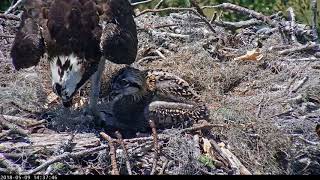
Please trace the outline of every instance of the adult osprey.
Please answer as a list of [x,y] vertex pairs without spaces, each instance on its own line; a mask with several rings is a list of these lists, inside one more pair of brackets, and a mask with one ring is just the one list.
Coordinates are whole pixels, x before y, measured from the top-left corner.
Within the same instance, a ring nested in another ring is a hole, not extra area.
[[89,107],[95,112],[100,86],[100,77],[104,69],[105,59],[118,64],[130,64],[134,62],[137,54],[137,34],[136,27],[133,16],[134,12],[128,0],[54,0],[47,4],[41,0],[26,0],[22,17],[21,24],[18,29],[11,52],[14,67],[18,70],[22,68],[26,68],[37,65],[44,54],[47,53],[51,69],[52,83],[53,89],[56,94],[61,97],[64,106],[69,107],[72,103],[72,98],[79,88],[90,78],[92,82]]

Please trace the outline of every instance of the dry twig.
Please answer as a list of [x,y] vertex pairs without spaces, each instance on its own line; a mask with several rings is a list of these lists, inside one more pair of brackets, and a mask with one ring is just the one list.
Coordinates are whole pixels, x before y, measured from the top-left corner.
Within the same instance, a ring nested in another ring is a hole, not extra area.
[[11,130],[5,131],[0,133],[0,139],[4,138],[11,135],[12,134],[14,134],[14,130],[10,129]]
[[7,15],[8,14],[17,7],[23,2],[26,0],[18,0],[14,5],[9,7],[8,10],[6,10],[4,14]]
[[194,7],[195,7],[195,8],[200,15],[204,17],[206,17],[206,16],[203,11],[195,0],[190,0],[191,5]]
[[305,70],[305,68],[309,66],[311,63],[311,61],[309,61],[309,62],[304,65],[305,66],[300,66],[299,68],[292,79],[290,80],[288,86],[286,88],[287,92],[288,91],[298,77],[299,74],[304,70]]
[[312,50],[314,51],[319,50],[320,46],[319,48],[319,44],[313,43],[308,43],[305,45],[303,45],[295,47],[288,49],[287,49],[277,52],[281,55],[286,55],[292,53],[296,53],[304,51]]
[[131,164],[130,166],[130,161],[127,149],[127,147],[126,147],[121,134],[120,134],[117,130],[116,135],[120,144],[121,145],[124,152],[126,163],[127,170],[129,175],[132,175]]
[[204,129],[211,129],[215,127],[222,127],[224,128],[228,126],[221,124],[214,124],[206,123],[204,124],[197,125],[193,127],[187,128],[180,130],[180,133],[184,133],[189,132],[196,131]]
[[297,41],[294,31],[294,29],[296,26],[296,20],[294,11],[292,7],[289,7],[287,11],[289,12],[289,14],[290,28],[289,33],[291,37],[291,41],[294,43],[298,42]]
[[136,3],[131,3],[132,6],[138,6],[139,5],[148,3],[154,1],[152,0],[144,0],[146,1],[134,2]]
[[212,21],[212,25],[213,24],[217,26],[220,26],[228,29],[235,30],[242,28],[252,27],[253,26],[258,25],[262,23],[263,22],[256,19],[249,19],[251,20],[244,21],[234,22],[218,21]]
[[0,18],[10,20],[20,21],[20,18],[14,15],[8,14],[0,14]]
[[245,8],[234,4],[228,3],[223,3],[218,5],[212,6],[204,6],[200,8],[204,9],[209,8],[214,8],[228,10],[235,11],[242,14],[247,15],[250,17],[252,17],[258,20],[260,20],[266,23],[267,23],[272,26],[275,27],[277,26],[277,23],[273,21],[272,20],[270,17],[263,15],[263,14],[250,9]]
[[15,36],[11,35],[0,34],[0,38],[15,38]]
[[46,123],[46,120],[41,120],[39,121],[35,119],[26,118],[14,116],[6,115],[2,115],[8,122],[12,123],[17,124],[24,127],[25,128],[32,127]]
[[164,162],[162,167],[159,173],[159,175],[163,175],[165,171],[165,170],[167,167],[169,161],[167,158]]
[[297,92],[298,88],[299,89],[308,81],[309,77],[307,76],[305,77],[297,83],[295,87],[293,88],[291,92],[293,93]]
[[100,135],[107,141],[110,148],[110,152],[111,160],[112,170],[111,174],[114,175],[119,175],[119,172],[117,167],[116,154],[116,150],[113,144],[113,142],[114,140],[108,135],[103,132],[101,132]]
[[155,50],[155,54],[156,52],[161,58],[165,60],[166,58],[159,50]]
[[13,132],[10,133],[16,133],[20,135],[25,137],[28,136],[29,132],[14,124],[10,123],[5,119],[4,115],[0,114],[0,124],[1,126],[9,129],[13,131]]
[[20,173],[23,175],[29,175],[34,174],[48,167],[52,164],[59,162],[68,158],[80,158],[85,156],[90,155],[95,152],[97,152],[103,150],[107,148],[107,146],[101,146],[94,148],[78,152],[70,153],[71,152],[66,152],[58,156],[54,157],[42,164],[36,168],[28,171],[26,172]]
[[[66,142],[61,142],[61,144],[54,153],[54,155],[58,155],[61,154],[65,152],[71,152],[73,148],[74,147],[72,143],[77,132],[75,132],[77,131],[73,132],[69,138],[68,138]],[[52,166],[53,165],[49,165],[44,174],[46,175],[50,174],[53,169]]]
[[4,157],[11,159],[20,159],[24,157],[28,157],[32,156],[38,152],[39,151],[35,151],[30,153],[25,152],[21,153],[2,153]]
[[169,11],[169,12],[173,12],[186,11],[191,12],[198,16],[208,27],[214,34],[216,32],[212,25],[211,24],[206,18],[207,17],[205,17],[198,13],[196,9],[192,8],[180,8],[168,7],[170,8],[156,9],[147,9],[143,11],[139,14],[138,13],[137,17],[147,13],[153,13],[151,12],[155,13]]
[[145,30],[149,28],[153,29],[157,29],[161,28],[172,27],[180,25],[176,23],[174,24],[168,24],[158,25],[152,26],[146,25],[145,27],[141,28],[137,28],[138,32],[140,30]]
[[[143,137],[139,138],[134,138],[128,139],[124,139],[124,142],[131,143],[140,142],[144,142],[153,140],[153,137]],[[167,140],[170,136],[165,134],[158,134],[158,140]]]
[[143,63],[141,64],[146,63],[152,62],[159,59],[161,58],[158,56],[146,56],[148,57],[144,57],[136,61],[135,64],[140,64]]
[[168,32],[159,32],[152,29],[143,29],[152,35],[153,36],[166,36],[174,38],[188,39],[191,37],[188,35],[180,34]]
[[318,37],[317,28],[317,21],[318,23],[317,18],[318,18],[317,15],[317,10],[318,12],[317,8],[318,4],[317,5],[317,0],[311,0],[311,4],[312,18],[312,27],[315,38],[314,37],[313,41],[317,41]]
[[197,134],[193,136],[194,147],[194,151],[193,155],[194,153],[194,158],[196,159],[200,159],[199,158],[201,155],[200,147],[200,143],[198,142],[200,142],[199,135],[197,135]]
[[0,165],[4,166],[5,167],[7,172],[16,174],[20,174],[23,170],[21,167],[15,164],[9,160],[4,157],[3,154],[0,154]]
[[161,0],[155,5],[154,9],[156,9],[160,8],[160,7],[164,2],[166,0]]
[[154,121],[150,120],[149,122],[151,129],[152,127],[152,132],[154,147],[154,157],[153,161],[152,168],[150,175],[154,175],[156,171],[156,167],[158,158],[159,150],[160,150],[158,141],[158,137],[156,129],[156,125],[155,125]]
[[216,20],[218,16],[216,12],[215,11],[211,17],[210,21],[209,21],[211,25],[215,20]]
[[308,140],[303,137],[303,135],[299,134],[291,134],[291,137],[300,139],[301,140],[308,144],[315,146],[316,146],[320,145],[320,143],[319,142],[315,142]]
[[258,105],[258,109],[256,113],[256,117],[259,118],[262,110],[264,99],[265,99],[264,96],[263,96],[260,101]]
[[305,58],[285,58],[281,60],[292,62],[307,62],[310,61],[308,62],[320,61],[320,58],[312,57],[309,57]]

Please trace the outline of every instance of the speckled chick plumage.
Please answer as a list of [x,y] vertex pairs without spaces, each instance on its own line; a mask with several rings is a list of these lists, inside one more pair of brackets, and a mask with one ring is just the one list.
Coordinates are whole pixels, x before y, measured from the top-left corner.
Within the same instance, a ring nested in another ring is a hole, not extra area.
[[110,95],[111,95],[112,112],[118,124],[120,124],[126,128],[131,128],[137,130],[143,130],[148,128],[148,120],[153,120],[156,124],[158,128],[167,128],[175,126],[188,125],[199,120],[209,118],[209,112],[204,102],[201,100],[201,96],[183,79],[171,73],[160,70],[145,70],[141,71],[131,67],[126,67],[120,70],[114,77],[111,84],[112,84]]

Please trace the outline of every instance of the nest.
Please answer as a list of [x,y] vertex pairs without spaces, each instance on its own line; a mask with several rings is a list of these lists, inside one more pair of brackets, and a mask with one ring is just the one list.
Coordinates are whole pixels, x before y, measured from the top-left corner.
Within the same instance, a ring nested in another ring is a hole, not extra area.
[[[204,17],[200,7],[192,8],[171,8],[147,10],[138,13],[135,19],[138,29],[139,48],[137,60],[132,66],[142,69],[162,69],[175,74],[188,81],[201,94],[211,111],[210,122],[183,129],[179,128],[161,130],[151,125],[153,132],[128,139],[123,132],[119,133],[105,129],[98,129],[92,126],[93,118],[81,116],[81,110],[86,105],[89,83],[75,98],[74,110],[69,114],[64,114],[58,101],[51,90],[49,70],[44,58],[38,67],[16,72],[10,62],[10,50],[19,17],[0,15],[0,65],[0,104],[2,108],[0,140],[0,172],[18,174],[298,174],[317,174],[319,160],[316,156],[319,151],[319,138],[315,129],[319,121],[320,108],[319,79],[319,44],[315,43],[316,36],[311,28],[295,21],[293,9],[285,16],[279,13],[269,16],[232,4],[226,3],[210,7],[226,11],[238,12],[248,16],[248,20],[236,22],[225,22],[214,16],[211,20]],[[101,90],[101,99],[107,96],[110,78],[123,66],[107,63]],[[157,12],[168,12],[167,16],[159,16]]]

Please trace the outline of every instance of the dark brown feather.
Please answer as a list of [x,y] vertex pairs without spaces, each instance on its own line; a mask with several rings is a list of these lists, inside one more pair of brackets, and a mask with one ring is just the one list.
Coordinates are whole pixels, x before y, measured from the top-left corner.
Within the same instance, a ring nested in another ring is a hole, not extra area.
[[102,49],[103,54],[108,60],[118,64],[130,64],[134,62],[136,58],[137,52],[137,44],[138,44],[136,27],[133,16],[134,12],[128,0],[104,0],[101,5],[103,12],[101,19],[105,24],[103,30],[101,39]]
[[45,50],[44,43],[39,25],[42,17],[42,5],[41,1],[35,0],[27,0],[25,3],[25,9],[22,15],[21,23],[18,29],[11,51],[11,55],[14,67],[18,70],[22,68],[28,68],[34,66],[38,64],[42,55],[44,54]]

